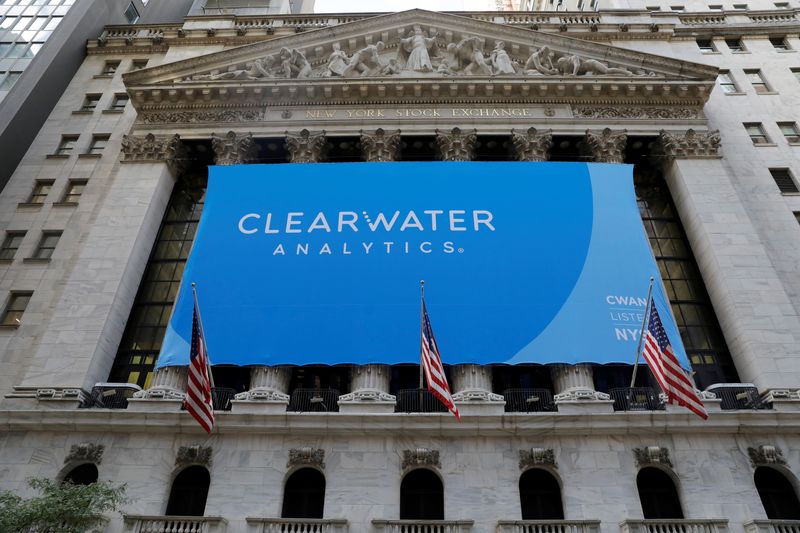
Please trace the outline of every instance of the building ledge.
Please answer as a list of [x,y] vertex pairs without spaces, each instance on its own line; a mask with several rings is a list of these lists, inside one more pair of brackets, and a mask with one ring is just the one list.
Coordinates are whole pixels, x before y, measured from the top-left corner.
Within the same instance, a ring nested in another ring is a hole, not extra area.
[[48,154],[44,157],[47,159],[67,159],[69,158],[69,154]]
[[22,202],[21,202],[17,204],[18,208],[40,208],[45,204],[41,203],[23,202]]
[[78,202],[56,202],[52,203],[53,207],[74,207],[79,205]]
[[122,114],[124,111],[124,109],[104,109],[103,111],[102,109],[102,114]]
[[71,112],[74,115],[90,115],[94,114],[94,110],[75,110]]
[[37,264],[46,264],[51,262],[51,258],[41,258],[31,257],[22,258],[24,263]]
[[98,159],[102,157],[102,154],[94,153],[80,153],[82,154],[78,154],[78,158],[81,159]]

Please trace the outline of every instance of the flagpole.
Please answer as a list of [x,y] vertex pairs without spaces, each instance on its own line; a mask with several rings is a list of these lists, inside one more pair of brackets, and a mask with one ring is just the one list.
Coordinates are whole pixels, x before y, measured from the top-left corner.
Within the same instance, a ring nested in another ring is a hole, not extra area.
[[[420,341],[421,343],[423,338],[424,316],[424,280],[421,280],[420,283],[421,294],[420,315]],[[424,377],[423,370],[422,353],[420,353],[420,360],[419,383],[419,389],[422,390],[424,386]]]
[[636,358],[631,380],[630,389],[634,387],[639,361],[641,355],[644,333],[648,320],[648,313],[650,308],[652,291],[654,281],[654,277],[650,276],[649,285],[647,296],[646,305],[638,342]]
[[198,320],[200,330],[203,341],[206,345],[206,361],[207,371],[209,376],[210,384],[211,388],[215,388],[214,380],[210,360],[210,355],[208,349],[201,316],[199,302],[197,297],[196,286],[196,282],[191,283],[194,301],[195,309],[197,310]]

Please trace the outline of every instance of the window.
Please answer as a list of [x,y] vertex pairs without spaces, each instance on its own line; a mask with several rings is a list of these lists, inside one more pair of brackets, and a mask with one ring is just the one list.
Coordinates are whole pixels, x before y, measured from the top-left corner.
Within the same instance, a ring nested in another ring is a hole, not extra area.
[[33,189],[27,203],[32,204],[43,204],[47,196],[51,190],[55,180],[37,180],[34,185]]
[[685,7],[681,5],[673,5],[675,6],[670,6],[670,10],[674,12],[683,12],[685,11]]
[[112,110],[116,110],[120,111],[124,109],[128,102],[129,98],[127,94],[124,93],[114,94],[110,109]]
[[56,155],[67,156],[71,154],[78,140],[78,135],[64,135],[61,140],[56,151]]
[[788,9],[789,7],[789,3],[787,2],[775,2],[774,4],[777,9]]
[[95,464],[87,463],[78,466],[69,472],[64,478],[63,482],[68,482],[77,485],[90,485],[97,482],[98,478],[98,470]]
[[25,231],[7,231],[5,238],[0,248],[0,260],[12,260],[23,240],[26,233]]
[[400,520],[444,520],[444,506],[443,485],[437,474],[430,470],[424,469],[415,469],[406,474],[401,481],[400,496]]
[[773,178],[781,193],[796,193],[800,192],[789,169],[785,168],[770,168],[769,170]]
[[564,516],[560,485],[553,475],[543,469],[529,469],[521,475],[519,483],[522,516],[522,520],[563,520]]
[[134,71],[142,69],[146,67],[148,63],[148,59],[133,59],[131,67],[131,71]]
[[120,61],[117,60],[113,61],[106,61],[104,64],[103,70],[101,71],[101,75],[112,76],[115,74],[120,64]]
[[4,326],[18,326],[33,293],[31,292],[11,292],[3,317],[2,322],[0,324]]
[[708,8],[711,11],[721,11],[723,10],[723,6],[721,5],[709,5]]
[[10,90],[17,80],[18,80],[22,73],[21,71],[9,71],[3,80],[2,77],[3,72],[0,72],[0,91],[6,91]]
[[774,49],[779,50],[785,51],[790,49],[788,42],[784,36],[779,37],[769,37],[770,42],[774,48]]
[[110,135],[106,134],[101,135],[93,135],[92,138],[91,143],[88,149],[87,154],[100,155],[107,145]]
[[62,203],[77,203],[79,200],[84,190],[88,180],[70,180],[68,184],[63,198],[62,199]]
[[794,75],[797,80],[800,81],[800,68],[792,68],[791,71]]
[[290,518],[323,519],[323,514],[326,482],[323,474],[314,468],[302,468],[293,473],[287,480],[285,486],[281,518]]
[[761,123],[744,123],[743,125],[751,139],[752,143],[756,145],[770,144],[770,141],[766,135]]
[[648,6],[645,8],[649,11],[660,11],[662,7],[658,6]]
[[800,131],[796,123],[792,122],[782,122],[776,123],[789,144],[800,143]]
[[747,10],[747,4],[733,4],[733,6],[732,6],[734,10]]
[[794,215],[798,223],[799,225],[800,223],[800,212],[794,212]]
[[739,38],[727,38],[725,40],[726,44],[731,52],[737,53],[745,51],[742,40]]
[[679,498],[675,485],[668,474],[654,467],[649,467],[641,469],[637,476],[637,487],[645,519],[684,519]]
[[32,258],[37,259],[50,259],[59,240],[62,234],[62,231],[44,231]]
[[210,483],[210,476],[208,470],[201,466],[196,465],[187,467],[178,474],[173,481],[165,514],[173,516],[203,516],[204,512]]
[[767,84],[762,75],[760,70],[745,70],[746,77],[750,82],[754,89],[756,93],[762,94],[771,92],[770,88]]
[[790,480],[778,470],[764,466],[758,466],[754,475],[754,481],[768,519],[774,520],[779,519],[788,519],[795,520],[800,519],[800,502]]
[[717,79],[721,88],[724,93],[728,94],[735,93],[739,92],[739,91],[729,71],[720,71]]
[[126,9],[124,14],[129,24],[135,24],[139,19],[139,15],[138,11],[132,1]]
[[80,111],[92,111],[96,108],[101,97],[101,94],[87,94],[85,97],[80,109]]
[[711,52],[715,52],[716,50],[712,40],[710,39],[697,39],[696,42],[700,50],[705,53]]

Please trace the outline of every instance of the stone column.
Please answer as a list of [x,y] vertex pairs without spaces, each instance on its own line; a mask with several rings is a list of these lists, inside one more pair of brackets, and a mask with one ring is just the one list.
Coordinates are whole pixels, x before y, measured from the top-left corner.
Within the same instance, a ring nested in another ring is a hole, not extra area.
[[545,161],[549,160],[549,152],[552,146],[552,135],[551,130],[539,131],[532,127],[523,133],[519,133],[512,129],[511,136],[513,151],[515,156],[518,161],[534,162]]
[[460,364],[452,366],[450,374],[452,382],[451,387],[454,401],[457,402],[459,410],[462,415],[476,415],[480,414],[489,415],[499,415],[503,413],[505,405],[505,400],[503,396],[492,392],[492,370],[490,366],[474,364]]
[[437,129],[435,130],[436,136],[436,143],[438,147],[441,161],[470,161],[474,159],[474,153],[477,142],[477,135],[474,129],[470,132],[465,132],[456,127],[449,132],[443,132]]
[[367,133],[362,130],[361,135],[360,144],[365,161],[370,162],[391,162],[397,160],[399,154],[401,141],[400,130],[390,133],[385,132],[382,128],[378,128],[374,133]]
[[243,164],[251,162],[255,160],[257,156],[258,148],[251,134],[244,135],[230,131],[223,136],[212,135],[212,147],[214,154],[215,165],[228,165]]
[[289,161],[292,163],[316,163],[324,160],[327,145],[325,131],[318,133],[311,133],[308,129],[304,129],[298,134],[290,134],[287,130],[285,141],[285,146],[289,153]]
[[260,413],[285,412],[290,400],[289,387],[291,376],[291,367],[285,366],[255,366],[251,368],[249,390],[236,394],[232,404],[232,411],[238,413]]
[[599,131],[587,130],[581,146],[582,151],[591,158],[593,162],[610,163],[623,163],[625,155],[625,147],[627,139],[627,131],[614,131],[609,128]]
[[394,411],[396,400],[394,395],[389,394],[390,386],[391,366],[383,364],[355,365],[351,370],[351,392],[339,397],[340,412],[354,412],[389,413]]
[[[800,343],[800,319],[774,265],[770,260],[766,244],[761,238],[721,158],[719,133],[689,131],[676,133],[661,132],[656,153],[663,165],[665,179],[682,222],[735,365],[743,382],[751,382],[769,397],[774,390],[779,396],[788,390],[791,397],[798,388],[800,373],[796,366],[797,348]],[[764,335],[764,324],[769,324],[769,335]]]

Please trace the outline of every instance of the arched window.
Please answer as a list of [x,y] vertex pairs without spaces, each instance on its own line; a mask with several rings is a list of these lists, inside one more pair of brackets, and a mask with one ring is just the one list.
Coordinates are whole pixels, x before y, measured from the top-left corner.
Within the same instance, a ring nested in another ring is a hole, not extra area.
[[210,483],[210,476],[208,470],[201,466],[189,466],[180,472],[173,481],[170,495],[165,515],[180,516],[203,516]]
[[78,466],[71,470],[64,478],[63,482],[70,482],[77,485],[89,485],[98,481],[98,470],[95,464],[87,463]]
[[323,519],[323,514],[326,483],[324,475],[316,469],[310,468],[302,468],[293,473],[287,480],[285,485],[282,512],[282,518],[300,518]]
[[684,518],[678,494],[674,483],[668,474],[656,468],[649,467],[641,469],[637,477],[637,486],[645,520],[646,519],[680,519]]
[[553,475],[543,469],[529,469],[522,474],[519,481],[519,487],[522,516],[522,520],[564,519],[560,485]]
[[429,520],[444,520],[444,505],[443,486],[439,477],[433,472],[426,469],[416,469],[405,475],[401,483],[400,514],[400,519]]
[[780,472],[775,469],[767,467],[757,467],[754,476],[755,484],[768,518],[773,519],[800,519],[800,501],[790,481]]

